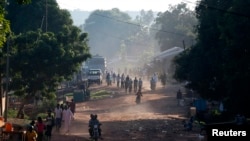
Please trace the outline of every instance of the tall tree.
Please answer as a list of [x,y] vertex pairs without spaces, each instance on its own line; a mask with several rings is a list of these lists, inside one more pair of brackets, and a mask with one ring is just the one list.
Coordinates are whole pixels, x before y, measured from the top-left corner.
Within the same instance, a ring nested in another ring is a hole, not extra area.
[[202,97],[215,100],[224,101],[226,107],[231,114],[235,114],[240,113],[250,115],[249,111],[244,108],[250,106],[249,103],[250,98],[249,94],[250,92],[248,84],[250,79],[249,70],[250,63],[248,42],[250,38],[250,31],[248,27],[250,22],[248,13],[250,13],[249,9],[245,1],[229,0],[231,1],[209,0],[211,1],[202,0],[196,8],[197,17],[199,22],[197,29],[198,34],[197,43],[192,47],[176,58],[175,63],[176,65],[175,78],[181,81],[189,81],[188,87],[197,91]]
[[[11,22],[13,33],[17,34],[11,37],[10,46],[10,76],[12,80],[9,89],[14,91],[17,95],[23,96],[24,100],[22,105],[19,110],[19,113],[27,100],[34,98],[38,93],[40,97],[46,97],[48,98],[52,96],[60,82],[71,79],[73,74],[79,71],[82,64],[85,60],[91,56],[88,45],[88,34],[83,32],[78,28],[72,25],[72,20],[68,11],[59,9],[57,3],[54,1],[48,1],[47,5],[45,1],[33,0],[30,5],[17,5],[16,1],[13,0],[8,7],[8,18]],[[41,17],[44,15],[44,11],[46,4],[49,12],[53,12],[53,14],[47,15],[48,21],[47,29],[45,29],[44,22]],[[2,61],[0,69],[5,68],[6,64],[6,61]],[[6,54],[7,46],[5,46],[1,55]],[[5,70],[1,70],[1,75],[5,74]],[[28,14],[28,18],[24,19]],[[25,24],[22,22],[25,21]]]
[[5,10],[6,3],[5,1],[1,1],[0,4],[0,48],[3,46],[6,41],[6,35],[10,32],[10,28],[9,21],[6,19],[5,18],[6,11]]
[[140,15],[137,15],[135,19],[136,23],[140,23],[138,24],[145,26],[150,26],[153,22],[155,18],[154,17],[154,12],[151,10],[147,11],[141,10],[140,13]]
[[31,4],[26,4],[20,5],[15,1],[17,0],[9,0],[9,5],[5,8],[8,12],[7,16],[5,17],[9,20],[12,21],[11,26],[11,30],[16,34],[22,33],[27,31],[40,29],[43,31],[55,32],[55,33],[60,31],[63,30],[64,26],[67,25],[72,25],[73,23],[69,11],[59,9],[59,7],[56,1],[57,0],[32,0]]
[[156,19],[155,27],[159,27],[159,29],[157,33],[156,34],[156,38],[158,41],[161,48],[161,51],[163,51],[176,46],[181,47],[183,47],[183,41],[185,42],[186,46],[191,46],[194,39],[195,39],[194,28],[194,27],[197,23],[194,12],[187,8],[187,5],[184,3],[183,3],[173,6],[170,5],[168,10],[163,13],[158,13],[158,17]]
[[[79,71],[83,61],[90,57],[89,50],[87,44],[87,33],[80,34],[80,29],[73,27],[66,27],[64,32],[62,32],[61,36],[57,36],[49,31],[45,33],[32,31],[19,35],[13,39],[12,48],[12,55],[10,59],[10,72],[12,80],[10,87],[11,91],[12,90],[16,92],[14,93],[24,97],[24,105],[26,101],[35,97],[39,91],[39,97],[44,97],[51,98],[55,92],[58,85],[64,80],[68,80],[72,79],[73,74]],[[20,107],[20,111],[21,109],[24,107]],[[63,42],[61,41],[63,38]]]
[[89,33],[89,43],[91,48],[91,52],[94,54],[98,54],[108,57],[106,58],[111,58],[117,54],[120,48],[121,43],[124,39],[125,41],[129,35],[133,34],[137,27],[132,24],[130,24],[131,22],[131,18],[127,13],[123,12],[116,8],[115,8],[111,10],[97,10],[91,13],[88,19],[86,19],[83,30]]

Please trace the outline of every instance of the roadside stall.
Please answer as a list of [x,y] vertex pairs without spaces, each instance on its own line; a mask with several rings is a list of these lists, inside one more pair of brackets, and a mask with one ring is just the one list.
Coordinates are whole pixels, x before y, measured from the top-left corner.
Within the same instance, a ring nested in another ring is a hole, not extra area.
[[11,122],[4,122],[4,118],[0,117],[0,122],[1,132],[0,141],[25,141],[26,131],[22,126],[10,123]]

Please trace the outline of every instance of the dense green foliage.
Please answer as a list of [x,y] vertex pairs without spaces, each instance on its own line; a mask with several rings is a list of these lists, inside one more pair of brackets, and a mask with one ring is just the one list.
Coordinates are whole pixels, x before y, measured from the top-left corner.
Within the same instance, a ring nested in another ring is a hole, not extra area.
[[[78,71],[83,61],[89,57],[87,44],[86,43],[86,39],[87,35],[85,34],[80,35],[80,30],[74,27],[65,29],[69,32],[63,32],[58,36],[51,32],[42,33],[38,31],[31,31],[17,36],[13,39],[12,48],[12,56],[10,61],[11,75],[12,79],[11,88],[17,92],[21,91],[27,94],[28,96],[33,95],[38,91],[42,94],[48,94],[55,91],[60,82],[61,82],[65,79],[71,79],[73,74]],[[63,37],[63,41],[61,40]]]
[[169,6],[169,9],[163,13],[158,13],[158,17],[156,18],[156,22],[154,26],[159,28],[161,30],[158,30],[155,37],[157,40],[160,46],[162,52],[163,51],[169,49],[176,46],[179,47],[183,47],[183,41],[187,47],[191,46],[192,45],[195,38],[194,27],[197,23],[194,12],[187,8],[187,5],[184,3],[183,3],[173,6]]
[[91,13],[88,19],[86,19],[83,29],[85,31],[89,33],[89,39],[90,39],[89,43],[91,48],[91,52],[94,54],[98,54],[109,57],[110,55],[118,52],[120,47],[121,41],[126,40],[130,35],[134,34],[137,27],[131,25],[126,22],[131,22],[131,17],[127,14],[123,12],[122,12],[118,9],[113,9],[111,10],[97,10]]
[[[9,1],[7,5],[6,1],[7,2],[6,0],[1,0],[0,3],[0,48],[4,47],[3,46],[5,42],[6,44],[7,37],[11,30],[10,29],[10,24],[9,20],[5,19],[7,18],[5,17],[7,12],[6,13],[6,8],[9,3]],[[12,1],[15,2],[15,3],[20,5],[27,4],[31,3],[31,0],[14,0],[16,1]],[[0,56],[1,58],[4,56]]]
[[[60,10],[55,0],[47,1],[47,2],[39,0],[33,0],[28,5],[27,1],[22,1],[20,6],[15,0],[10,0],[9,4],[6,8],[8,14],[6,19],[8,19],[11,23],[11,29],[13,33],[10,37],[10,41],[9,46],[5,45],[0,53],[1,57],[6,56],[8,46],[10,55],[9,60],[10,60],[9,69],[9,76],[11,79],[11,83],[9,83],[9,90],[12,90],[17,95],[25,99],[20,107],[19,114],[24,104],[32,99],[37,98],[35,99],[41,98],[54,99],[57,86],[63,81],[72,79],[74,74],[80,70],[82,64],[86,59],[91,57],[88,45],[88,34],[83,32],[77,27],[72,25],[72,20],[68,11],[64,10]],[[6,77],[6,58],[1,58],[0,69],[1,78]]]
[[47,3],[43,0],[32,0],[31,4],[26,4],[20,5],[15,2],[17,0],[9,0],[9,5],[5,8],[8,12],[6,18],[11,21],[11,30],[16,34],[22,33],[25,32],[32,30],[36,30],[39,28],[43,31],[48,31],[56,33],[59,31],[63,30],[65,25],[71,25],[74,23],[73,22],[68,11],[64,10],[60,10],[58,5],[55,0],[48,0]]
[[6,41],[7,35],[10,31],[10,28],[9,21],[5,19],[5,13],[6,15],[5,7],[6,3],[4,1],[0,1],[0,48],[2,48],[2,47]]
[[[187,8],[187,5],[184,3],[180,3],[180,4],[172,6],[170,5],[168,10],[162,13],[158,13],[155,22],[151,27],[150,29],[151,36],[153,36],[156,40],[160,47],[159,46],[161,52],[165,51],[174,47],[189,48],[189,47],[196,42],[194,42],[196,35],[194,28],[197,24],[197,20],[194,12]],[[153,73],[157,72],[161,74],[163,73],[167,73],[168,79],[171,80],[172,78],[173,70],[171,64],[172,66],[172,59],[175,55],[168,55],[163,58],[159,59],[157,59],[153,58],[152,60],[149,64],[145,65],[147,67],[147,71],[148,75],[153,75]],[[154,47],[154,52],[156,52],[156,50]],[[156,55],[158,54],[153,54]]]
[[122,67],[132,68],[137,62],[136,66],[141,65],[141,66],[146,62],[153,56],[155,40],[153,36],[156,32],[150,33],[150,27],[154,19],[154,15],[153,11],[140,11],[140,15],[137,15],[135,19],[131,19],[131,17],[125,12],[123,12],[115,8],[111,10],[97,10],[91,13],[88,19],[86,19],[85,23],[82,28],[85,32],[89,33],[89,42],[91,49],[91,53],[100,55],[104,56],[109,60],[115,60],[116,64],[113,63],[108,66],[110,68],[118,69],[116,68],[125,69]]
[[198,33],[197,42],[193,47],[188,49],[178,57],[175,60],[176,67],[175,78],[180,81],[188,81],[188,87],[198,92],[204,98],[215,100],[224,101],[226,109],[232,114],[241,113],[248,115],[250,114],[246,107],[249,107],[250,95],[249,97],[250,91],[249,87],[250,81],[250,50],[249,46],[250,34],[250,30],[249,26],[250,20],[250,16],[249,1],[245,1],[231,0],[227,1],[213,0],[208,1],[206,0],[202,0],[196,8],[197,17],[199,22],[197,28],[196,27]]

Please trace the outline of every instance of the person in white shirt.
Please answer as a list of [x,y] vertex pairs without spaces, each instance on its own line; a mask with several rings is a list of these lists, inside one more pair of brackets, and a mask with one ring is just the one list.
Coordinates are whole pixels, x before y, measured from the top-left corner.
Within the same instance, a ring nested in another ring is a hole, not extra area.
[[59,103],[58,105],[57,103],[57,105],[54,111],[55,119],[56,130],[59,130],[61,126],[62,116],[62,110]]
[[70,107],[66,106],[64,110],[63,111],[63,117],[62,115],[64,123],[64,128],[67,134],[69,131],[69,127],[71,123],[72,122],[70,121],[74,119],[74,115],[70,109]]

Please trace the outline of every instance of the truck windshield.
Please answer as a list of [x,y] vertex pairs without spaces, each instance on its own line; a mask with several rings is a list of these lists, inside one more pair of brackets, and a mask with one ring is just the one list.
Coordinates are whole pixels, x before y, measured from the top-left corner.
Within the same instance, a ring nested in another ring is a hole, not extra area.
[[90,72],[89,70],[89,75],[100,75],[100,71],[98,70],[91,70]]

